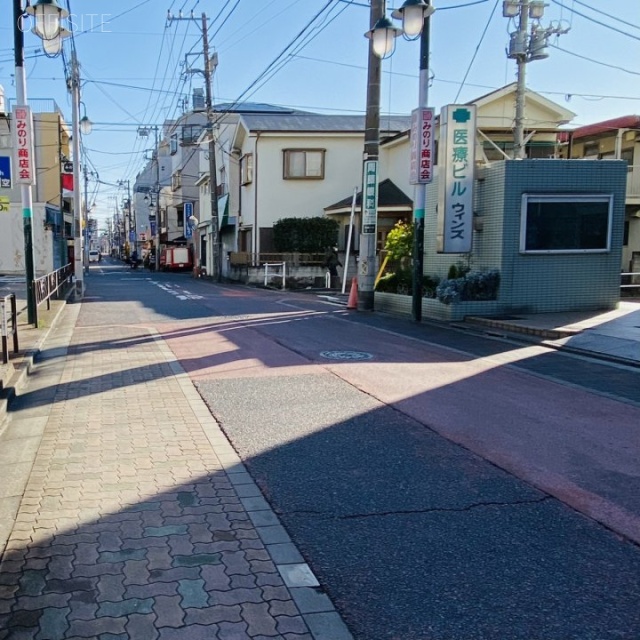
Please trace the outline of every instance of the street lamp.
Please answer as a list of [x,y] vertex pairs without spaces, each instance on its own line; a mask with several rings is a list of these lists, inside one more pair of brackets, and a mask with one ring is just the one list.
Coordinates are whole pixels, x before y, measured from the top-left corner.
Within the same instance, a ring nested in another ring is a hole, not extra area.
[[61,19],[68,17],[69,13],[67,10],[59,6],[56,0],[36,0],[31,5],[26,8],[26,13],[34,17],[34,23],[33,32],[41,38],[44,42],[55,40],[60,37],[61,29]]
[[[16,94],[16,109],[19,109],[24,128],[24,148],[22,152],[27,155],[24,175],[20,176],[21,200],[23,215],[23,223],[25,258],[25,273],[27,288],[27,308],[28,322],[36,327],[38,323],[35,296],[35,268],[33,250],[33,196],[32,187],[34,183],[33,166],[29,166],[33,160],[33,148],[30,140],[32,123],[28,106],[24,48],[23,20],[26,14],[35,17],[34,32],[42,39],[46,55],[56,55],[60,51],[63,36],[60,20],[68,16],[68,11],[60,7],[55,0],[36,0],[24,10],[22,0],[13,0],[13,17]],[[21,160],[25,160],[24,155]]]
[[[430,16],[436,11],[428,0],[405,0],[402,6],[392,13],[392,17],[402,20],[403,29],[397,31],[403,33],[405,38],[411,40],[420,38],[419,109],[428,107],[429,67],[429,36]],[[415,185],[414,212],[413,277],[412,298],[412,318],[416,321],[420,321],[422,317],[422,288],[424,253],[424,229],[427,187],[423,182]],[[375,43],[377,37],[388,42],[390,36],[388,28],[381,25],[380,35],[376,34],[377,27],[383,21],[379,19],[373,29],[364,35],[374,42],[374,53],[380,57],[385,57],[385,53],[379,53],[382,49],[376,50]],[[389,50],[393,50],[393,44]]]
[[91,134],[92,130],[93,124],[86,114],[86,107],[82,101],[81,104],[84,110],[84,114],[79,123],[80,130],[83,135],[87,135]]
[[365,37],[372,40],[373,50],[377,57],[384,59],[392,55],[395,49],[395,40],[402,32],[402,30],[394,26],[390,19],[383,15],[375,24],[372,29],[365,33]]
[[402,20],[402,32],[407,39],[414,40],[418,38],[423,31],[424,25],[424,20],[435,12],[435,8],[430,5],[423,0],[406,0],[401,7],[392,12],[392,18]]

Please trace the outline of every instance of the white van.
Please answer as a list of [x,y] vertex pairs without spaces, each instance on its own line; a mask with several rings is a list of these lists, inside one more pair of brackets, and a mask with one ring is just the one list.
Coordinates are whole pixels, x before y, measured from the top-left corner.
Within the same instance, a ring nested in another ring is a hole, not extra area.
[[100,254],[98,250],[89,250],[89,262],[99,262],[100,258]]

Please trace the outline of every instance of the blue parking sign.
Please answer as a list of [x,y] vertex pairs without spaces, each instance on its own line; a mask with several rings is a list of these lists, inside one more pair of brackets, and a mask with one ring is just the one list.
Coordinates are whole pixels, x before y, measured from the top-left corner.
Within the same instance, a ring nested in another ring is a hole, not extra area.
[[6,156],[0,156],[0,188],[11,188],[12,184],[11,179],[11,161],[10,157]]

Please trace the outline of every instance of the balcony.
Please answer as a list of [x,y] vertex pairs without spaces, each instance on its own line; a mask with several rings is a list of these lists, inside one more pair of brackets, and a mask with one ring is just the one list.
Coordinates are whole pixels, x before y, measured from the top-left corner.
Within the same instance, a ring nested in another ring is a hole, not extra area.
[[631,200],[634,202],[627,202],[630,204],[640,204],[640,165],[629,165],[627,177],[627,201]]

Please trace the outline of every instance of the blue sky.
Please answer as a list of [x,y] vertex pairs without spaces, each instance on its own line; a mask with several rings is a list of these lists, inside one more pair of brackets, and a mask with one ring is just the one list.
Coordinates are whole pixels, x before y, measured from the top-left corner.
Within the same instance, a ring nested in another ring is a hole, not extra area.
[[[167,9],[199,17],[204,10],[210,18],[211,45],[220,58],[214,81],[215,102],[236,101],[289,43],[319,14],[302,43],[290,49],[279,71],[251,89],[244,99],[330,113],[361,113],[365,112],[367,41],[363,36],[369,25],[368,0],[112,0],[108,2],[69,0],[83,83],[82,98],[95,131],[83,141],[103,183],[134,178],[142,166],[146,142],[136,136],[137,126],[158,124],[180,113],[178,102],[202,85],[201,75],[180,76],[186,52],[200,52],[200,30],[195,22],[175,22],[167,26]],[[633,0],[549,0],[543,23],[571,27],[569,33],[551,41],[550,58],[527,65],[527,86],[577,113],[574,126],[640,112],[640,2]],[[468,101],[515,80],[515,63],[505,57],[510,31],[516,27],[502,16],[502,0],[432,0],[437,9],[431,21],[431,67],[433,79],[429,92],[431,104],[438,109],[448,103]],[[383,63],[382,113],[409,113],[418,97],[418,43],[398,39],[395,54]],[[36,55],[39,41],[32,33],[26,33],[28,85],[29,96],[54,98],[70,121],[70,102],[65,88],[63,61]],[[0,24],[0,81],[9,97],[14,96],[11,13],[11,0],[0,0],[3,18]],[[92,214],[103,220],[112,214],[116,199],[122,199],[124,192],[104,184],[91,186],[98,189]],[[388,1],[389,10],[402,0]],[[198,67],[198,58],[189,58]]]

